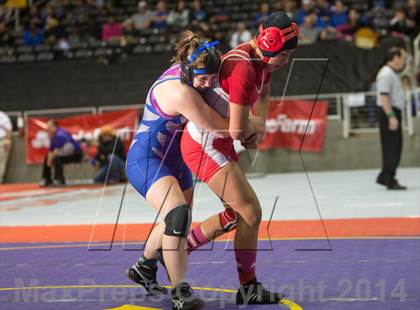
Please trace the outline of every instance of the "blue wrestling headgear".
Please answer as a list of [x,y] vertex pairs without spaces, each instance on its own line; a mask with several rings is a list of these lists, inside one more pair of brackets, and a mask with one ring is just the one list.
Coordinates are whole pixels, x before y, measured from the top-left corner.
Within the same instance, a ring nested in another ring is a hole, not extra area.
[[[217,41],[211,42],[204,41],[192,54],[188,56],[188,64],[181,64],[181,77],[182,81],[190,85],[194,84],[193,83],[193,79],[195,75],[214,74],[218,72],[220,65],[220,57],[216,50],[214,46],[219,44],[221,42]],[[205,67],[201,68],[197,68],[192,65],[196,60],[198,56],[206,51],[208,52]]]

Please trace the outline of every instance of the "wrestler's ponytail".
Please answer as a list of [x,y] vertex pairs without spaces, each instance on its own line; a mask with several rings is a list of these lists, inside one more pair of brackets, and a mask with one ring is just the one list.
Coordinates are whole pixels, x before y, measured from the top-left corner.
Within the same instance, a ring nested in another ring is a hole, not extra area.
[[[203,42],[208,40],[205,37],[198,33],[195,33],[189,30],[184,30],[180,35],[176,43],[176,51],[175,55],[172,59],[171,62],[175,63],[179,63],[188,64],[188,56],[192,54]],[[204,52],[205,53],[201,53],[193,63],[194,66],[201,66],[206,64],[207,58],[208,53]]]

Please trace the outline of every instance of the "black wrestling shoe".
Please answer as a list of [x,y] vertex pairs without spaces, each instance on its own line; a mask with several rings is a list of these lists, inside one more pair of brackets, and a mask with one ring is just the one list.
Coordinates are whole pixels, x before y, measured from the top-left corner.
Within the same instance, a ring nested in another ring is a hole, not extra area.
[[406,190],[407,188],[406,186],[400,185],[398,181],[394,179],[391,185],[387,186],[389,190]]
[[392,184],[390,183],[385,181],[381,174],[377,177],[376,182],[376,183],[387,187],[387,188]]
[[204,302],[202,299],[195,297],[192,289],[189,284],[185,282],[180,282],[172,291],[172,310],[191,310],[200,309],[204,307]]
[[147,266],[143,265],[138,261],[127,270],[127,275],[130,280],[141,285],[145,288],[148,293],[156,295],[161,294],[165,294],[168,292],[167,288],[161,286],[157,283],[156,278],[157,268],[151,268]]
[[53,185],[56,186],[62,186],[66,185],[66,183],[64,179],[54,179],[53,181]]
[[50,179],[42,179],[39,184],[40,187],[46,187],[52,184],[52,180]]
[[236,295],[236,305],[263,304],[275,304],[279,303],[281,299],[282,299],[286,296],[281,293],[270,292],[265,289],[260,282],[254,282],[245,284],[240,287]]

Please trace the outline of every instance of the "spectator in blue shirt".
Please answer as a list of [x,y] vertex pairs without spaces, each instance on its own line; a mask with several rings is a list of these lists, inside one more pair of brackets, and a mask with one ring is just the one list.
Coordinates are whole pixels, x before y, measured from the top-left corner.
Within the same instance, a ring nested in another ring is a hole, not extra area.
[[207,13],[204,9],[203,11],[200,0],[194,0],[191,5],[192,7],[192,12],[191,14],[192,22],[197,24],[206,21],[208,16],[207,17]]
[[23,33],[23,40],[25,45],[34,47],[35,46],[42,44],[44,41],[44,35],[43,31],[38,28],[36,24],[31,24],[29,28]]
[[262,2],[260,6],[260,12],[256,14],[255,18],[254,19],[254,25],[259,25],[263,23],[268,17],[270,14],[270,8],[269,3],[265,2]]
[[306,15],[310,14],[314,9],[314,4],[312,0],[303,0],[301,9],[296,12],[296,21],[298,25],[302,25],[304,23],[304,19]]
[[166,28],[167,24],[167,21],[169,14],[166,7],[166,2],[164,1],[159,1],[156,6],[156,9],[155,14],[153,18],[153,27],[156,29],[161,29]]
[[336,1],[335,4],[335,9],[333,13],[331,14],[330,19],[330,26],[336,28],[343,25],[347,24],[348,18],[347,16],[347,12],[344,5],[342,1]]
[[48,153],[44,161],[41,186],[47,186],[53,183],[51,176],[51,170],[54,169],[54,184],[61,185],[65,185],[65,179],[63,173],[63,165],[68,163],[81,162],[82,158],[82,151],[79,143],[73,139],[70,133],[59,127],[56,121],[50,119],[47,124],[50,138],[50,144]]
[[317,3],[315,7],[315,11],[316,11],[319,18],[318,19],[322,21],[325,26],[328,26],[329,24],[329,20],[331,15],[331,11],[329,2],[326,0],[317,0]]

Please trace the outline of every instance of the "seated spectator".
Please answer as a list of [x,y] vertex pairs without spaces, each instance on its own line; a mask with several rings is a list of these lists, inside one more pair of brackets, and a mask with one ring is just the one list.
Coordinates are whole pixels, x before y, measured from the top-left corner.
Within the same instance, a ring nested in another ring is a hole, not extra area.
[[328,1],[329,0],[318,0],[316,1],[315,10],[321,22],[325,25],[329,25],[330,17],[332,12],[331,11],[330,5]]
[[7,31],[6,24],[2,21],[0,21],[0,48],[12,45],[13,43],[13,39],[9,32]]
[[94,178],[94,182],[99,183],[104,183],[106,179],[108,183],[113,183],[125,180],[124,169],[124,163],[126,159],[126,155],[124,145],[121,140],[116,135],[113,129],[109,126],[102,126],[98,139],[97,152],[94,159],[94,163],[99,169]]
[[256,26],[261,24],[267,19],[270,14],[270,8],[269,3],[265,2],[262,2],[260,6],[260,12],[257,13],[254,19],[254,22],[253,22]]
[[414,21],[407,18],[404,8],[401,7],[396,9],[393,18],[389,21],[390,31],[396,32],[400,34],[404,34],[409,36],[413,34],[415,30],[415,23]]
[[32,23],[26,31],[24,31],[23,36],[23,41],[25,45],[34,47],[35,46],[42,44],[44,41],[44,32],[38,28],[37,24]]
[[0,21],[6,23],[10,20],[13,15],[13,11],[14,12],[12,8],[5,7],[2,2],[1,0],[0,1]]
[[333,41],[338,39],[336,29],[330,26],[328,26],[323,28],[322,28],[319,36],[319,40],[322,41]]
[[407,0],[405,8],[407,18],[415,22],[415,28],[414,32],[419,34],[420,30],[420,8],[418,2],[415,1],[417,0]]
[[153,27],[156,29],[162,29],[166,28],[168,16],[169,14],[166,7],[166,2],[164,1],[159,1],[156,5],[156,10],[154,14],[153,21]]
[[338,26],[336,29],[337,29],[337,34],[340,39],[345,39],[343,40],[351,41],[354,39],[354,35],[358,29],[365,25],[364,24],[359,14],[356,9],[352,8],[348,11],[348,19],[346,24]]
[[299,43],[302,44],[311,44],[315,43],[318,39],[321,32],[320,28],[316,27],[316,22],[318,17],[314,11],[312,11],[312,12],[305,16],[304,18],[304,22],[299,28]]
[[296,2],[292,0],[285,0],[284,3],[284,11],[291,20],[296,21]]
[[214,33],[211,28],[208,22],[208,17],[207,13],[202,7],[200,0],[194,0],[191,5],[192,7],[190,18],[191,18],[191,28],[193,31],[202,33],[205,36],[209,38],[213,38]]
[[102,32],[102,40],[108,42],[119,42],[122,36],[122,28],[120,23],[116,22],[114,17],[109,15],[107,23],[103,25]]
[[190,17],[190,12],[188,8],[186,8],[186,4],[185,1],[181,0],[177,2],[177,4],[176,8],[170,11],[169,15],[167,20],[168,24],[175,28],[180,29],[187,27]]
[[133,28],[134,30],[139,31],[146,29],[150,27],[153,20],[154,14],[154,13],[147,8],[147,2],[145,1],[140,1],[138,4],[138,11],[134,14],[129,19],[124,22],[124,28],[127,29]]
[[289,0],[283,1],[285,0],[278,0],[274,3],[273,7],[275,12],[276,11],[285,11],[285,2]]
[[[43,168],[41,186],[48,186],[54,182],[54,184],[63,185],[65,184],[65,179],[63,173],[63,165],[68,163],[81,162],[83,156],[81,149],[80,144],[74,140],[70,133],[59,127],[56,121],[51,120],[47,123],[50,140],[50,144],[48,153],[45,158]],[[51,177],[51,171],[54,167],[54,181]]]
[[[65,12],[68,6],[66,3],[66,1],[60,0],[51,0],[50,2],[49,0],[49,5],[52,6],[53,10],[55,16],[60,20],[65,16]],[[89,2],[94,0],[87,0],[87,3],[91,3]]]
[[77,29],[74,29],[69,35],[67,40],[70,47],[72,47],[80,45],[82,43],[82,39]]
[[0,110],[0,184],[2,184],[4,180],[4,177],[6,170],[8,159],[11,151],[12,145],[12,126],[9,116]]
[[296,12],[296,21],[298,25],[302,25],[304,22],[304,17],[310,13],[314,10],[314,4],[312,0],[302,0],[302,5],[301,9]]
[[249,41],[252,39],[252,35],[250,31],[246,29],[246,25],[242,22],[238,22],[237,25],[236,31],[232,34],[230,41],[230,48],[232,48],[232,49],[241,44]]
[[216,12],[213,15],[210,20],[211,23],[216,23],[227,22],[229,19],[229,14],[226,8],[222,6],[223,7],[218,7]]
[[64,31],[62,27],[60,25],[58,18],[56,17],[52,6],[48,5],[45,12],[45,16],[43,20],[45,35],[46,41],[53,43],[57,40],[57,38],[64,36]]
[[71,47],[66,36],[63,36],[58,39],[56,46],[57,49],[63,52],[69,51]]
[[191,15],[192,23],[195,24],[199,24],[199,23],[207,21],[208,15],[207,17],[207,13],[204,9],[203,11],[200,0],[194,0],[192,4],[192,11]]
[[334,10],[330,17],[329,21],[329,25],[335,28],[336,28],[345,24],[346,24],[348,19],[347,12],[344,5],[342,1],[339,0],[335,2],[335,5]]
[[22,19],[22,23],[26,25],[36,24],[37,25],[42,25],[42,21],[41,16],[39,12],[38,8],[36,5],[32,5],[29,10],[29,14],[24,16]]

